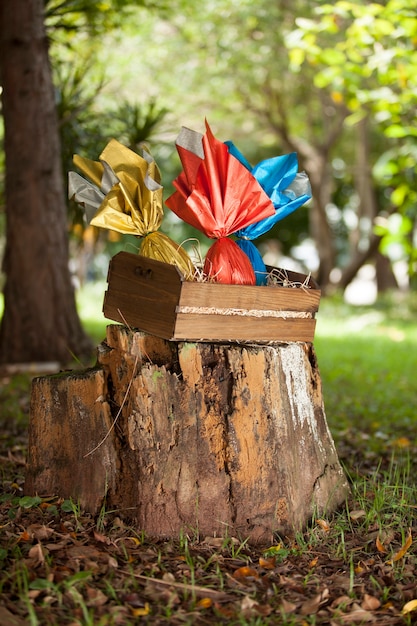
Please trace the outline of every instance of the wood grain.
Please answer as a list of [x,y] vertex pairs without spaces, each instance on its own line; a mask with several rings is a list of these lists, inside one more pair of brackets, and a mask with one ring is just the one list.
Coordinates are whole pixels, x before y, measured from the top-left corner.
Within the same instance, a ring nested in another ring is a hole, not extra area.
[[98,351],[98,368],[92,371],[37,378],[33,382],[26,492],[71,497],[96,515],[104,504],[151,536],[178,538],[184,532],[197,536],[234,536],[256,542],[271,542],[276,533],[292,534],[305,526],[314,514],[327,515],[345,501],[349,489],[326,421],[319,371],[312,343],[283,343],[270,346],[179,342],[172,342],[119,325],[109,325],[106,339]]

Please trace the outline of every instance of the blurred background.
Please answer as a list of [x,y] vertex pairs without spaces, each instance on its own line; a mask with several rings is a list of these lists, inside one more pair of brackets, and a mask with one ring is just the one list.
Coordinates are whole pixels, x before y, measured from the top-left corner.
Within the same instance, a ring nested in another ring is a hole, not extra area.
[[[417,10],[403,0],[318,2],[309,0],[207,0],[203,4],[184,1],[50,0],[43,3],[43,21],[46,31],[61,145],[62,173],[65,186],[74,153],[96,160],[112,136],[139,153],[144,141],[161,169],[165,198],[172,193],[172,182],[181,169],[174,141],[182,125],[204,133],[206,118],[218,140],[232,140],[253,165],[263,159],[297,151],[300,171],[306,171],[312,184],[312,200],[280,223],[257,243],[267,264],[313,273],[326,297],[336,293],[349,304],[373,304],[382,292],[407,293],[415,284],[416,259],[417,129],[415,122],[417,99]],[[110,257],[120,250],[136,251],[137,239],[87,226],[81,208],[66,200],[71,280],[78,294],[88,285],[92,293],[102,293]],[[0,152],[0,255],[7,247],[7,199],[5,195],[6,162],[3,148]],[[166,210],[162,230],[179,243],[200,234]],[[0,284],[4,285],[7,273],[3,267]],[[0,129],[3,141],[7,119]],[[93,299],[101,309],[100,295]],[[3,10],[3,21],[12,17]],[[39,0],[27,1],[39,6]]]

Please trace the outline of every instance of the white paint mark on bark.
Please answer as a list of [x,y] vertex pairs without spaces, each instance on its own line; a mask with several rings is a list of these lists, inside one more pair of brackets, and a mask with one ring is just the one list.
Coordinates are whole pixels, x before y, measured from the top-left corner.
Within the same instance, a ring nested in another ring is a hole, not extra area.
[[318,432],[312,399],[313,395],[307,374],[308,370],[305,364],[305,355],[302,347],[295,343],[290,343],[280,353],[281,361],[284,373],[291,410],[293,420],[298,422],[303,429],[307,425],[314,440],[318,445],[320,449],[323,449],[323,444]]

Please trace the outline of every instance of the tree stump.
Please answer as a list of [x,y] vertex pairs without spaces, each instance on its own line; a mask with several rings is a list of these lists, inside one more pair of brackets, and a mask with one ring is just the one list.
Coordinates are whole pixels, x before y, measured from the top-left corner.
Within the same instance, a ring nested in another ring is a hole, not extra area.
[[313,515],[329,513],[345,500],[349,488],[328,429],[323,405],[321,381],[312,343],[293,343],[265,345],[172,342],[116,325],[107,327],[107,340],[99,346],[97,368],[81,373],[67,373],[33,379],[28,457],[25,490],[27,494],[55,494],[78,501],[84,509],[96,514],[103,505],[132,521],[150,536],[178,537],[182,531],[205,536],[238,536],[254,543],[271,541],[274,533],[291,534],[305,525]]

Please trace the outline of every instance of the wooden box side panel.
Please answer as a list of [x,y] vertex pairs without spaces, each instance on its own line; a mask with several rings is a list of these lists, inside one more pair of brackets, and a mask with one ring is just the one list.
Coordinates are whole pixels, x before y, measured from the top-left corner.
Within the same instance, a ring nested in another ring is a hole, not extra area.
[[176,318],[174,333],[174,340],[224,342],[236,340],[258,343],[279,342],[313,342],[316,323],[314,318],[299,319],[295,318],[288,319],[272,318],[260,318],[245,316],[221,315],[203,315],[196,313],[183,314],[179,313]]
[[152,300],[145,300],[141,297],[112,289],[105,292],[103,308],[103,312],[106,318],[119,322],[132,328],[137,328],[141,330],[165,339],[172,339],[174,334],[175,322],[175,311],[161,304],[157,304]]
[[184,282],[182,286],[179,307],[185,307],[196,306],[204,308],[230,308],[246,310],[303,311],[314,313],[318,310],[320,298],[320,290],[299,287],[293,288],[289,287],[228,285],[211,283]]
[[174,330],[176,311],[182,284],[181,277],[176,267],[136,255],[122,252],[115,256],[110,263],[108,277],[108,289],[104,296],[103,312],[105,317],[134,327],[138,327],[147,332],[152,333],[167,339],[171,338]]

